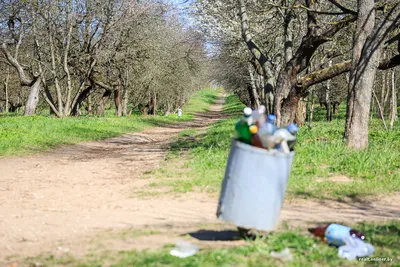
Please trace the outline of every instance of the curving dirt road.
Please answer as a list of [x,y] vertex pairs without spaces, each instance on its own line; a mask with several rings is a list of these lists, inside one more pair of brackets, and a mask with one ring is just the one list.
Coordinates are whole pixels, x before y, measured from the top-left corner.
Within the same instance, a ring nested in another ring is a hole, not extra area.
[[[64,147],[39,155],[7,158],[0,159],[0,266],[13,262],[18,262],[22,257],[36,255],[43,252],[62,253],[69,251],[75,255],[84,254],[96,246],[95,238],[106,231],[112,233],[129,229],[157,229],[157,233],[149,237],[138,238],[133,241],[122,243],[107,237],[102,244],[107,249],[123,249],[156,247],[174,240],[180,234],[197,230],[202,226],[215,229],[224,229],[229,227],[218,222],[215,217],[217,198],[206,194],[163,195],[148,199],[133,197],[135,189],[145,186],[147,181],[139,178],[144,172],[156,169],[164,159],[171,138],[187,128],[206,129],[208,125],[222,118],[221,110],[224,100],[221,96],[207,114],[197,114],[195,121],[172,125],[162,125],[137,134],[127,134],[120,137],[97,142],[90,142]],[[373,204],[350,204],[327,203],[323,204],[309,201],[286,202],[282,214],[282,220],[289,220],[293,225],[324,220],[338,220],[354,222],[360,220],[381,220],[400,217],[399,208],[394,204],[400,200],[398,194]],[[240,240],[235,243],[218,243],[218,246],[242,244]],[[205,241],[204,246],[213,245]]]

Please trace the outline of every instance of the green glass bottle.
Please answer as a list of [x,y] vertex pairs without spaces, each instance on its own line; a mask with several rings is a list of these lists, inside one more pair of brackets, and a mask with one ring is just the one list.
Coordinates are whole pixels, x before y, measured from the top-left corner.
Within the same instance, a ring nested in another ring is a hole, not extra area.
[[252,109],[248,107],[246,107],[243,112],[243,115],[241,119],[237,122],[235,127],[237,140],[243,142],[250,145],[251,141],[252,135],[249,128],[253,123],[252,113]]

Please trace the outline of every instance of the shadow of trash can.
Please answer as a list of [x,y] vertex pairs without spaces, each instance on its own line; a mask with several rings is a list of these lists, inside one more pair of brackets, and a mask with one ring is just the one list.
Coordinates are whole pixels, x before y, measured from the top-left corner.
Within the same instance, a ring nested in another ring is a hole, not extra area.
[[232,139],[231,148],[226,169],[221,191],[217,213],[217,217],[223,221],[234,224],[239,227],[267,231],[275,229],[278,221],[294,156],[294,151],[287,154],[275,151],[274,152],[251,146],[241,142]]

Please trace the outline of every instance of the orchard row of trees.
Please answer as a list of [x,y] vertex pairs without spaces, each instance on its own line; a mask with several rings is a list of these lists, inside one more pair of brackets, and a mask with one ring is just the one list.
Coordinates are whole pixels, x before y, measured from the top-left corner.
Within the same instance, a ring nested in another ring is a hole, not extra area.
[[254,108],[261,104],[265,104],[269,113],[275,113],[279,126],[295,121],[299,124],[304,124],[306,112],[306,99],[313,100],[316,95],[321,104],[327,106],[327,120],[331,119],[333,113],[337,112],[340,103],[347,102],[347,116],[344,136],[350,147],[362,149],[368,146],[368,122],[372,101],[377,108],[381,118],[389,108],[390,125],[396,120],[398,70],[393,69],[400,64],[400,2],[393,0],[346,0],[340,1],[332,0],[194,0],[199,25],[213,46],[214,57],[217,61],[218,80],[239,95],[244,103]]
[[103,115],[107,103],[114,102],[117,115],[127,115],[137,108],[143,113],[152,114],[159,112],[169,113],[186,102],[191,92],[203,85],[207,70],[205,49],[202,34],[189,27],[184,27],[172,6],[158,1],[142,0],[0,0],[0,107],[5,111],[24,110],[25,115],[34,115],[38,107],[48,106],[51,113],[59,117],[75,115],[85,112],[89,114]]

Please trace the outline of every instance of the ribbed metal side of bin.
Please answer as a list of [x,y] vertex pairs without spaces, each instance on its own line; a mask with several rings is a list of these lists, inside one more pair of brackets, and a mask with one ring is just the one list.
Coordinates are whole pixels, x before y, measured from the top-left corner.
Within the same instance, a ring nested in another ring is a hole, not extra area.
[[276,227],[283,202],[287,184],[294,156],[294,152],[287,154],[276,152],[271,152],[264,149],[257,148],[237,141],[233,139],[231,144],[231,148],[221,192],[217,213],[217,217],[222,220],[236,225],[240,227],[267,231],[272,230]]

